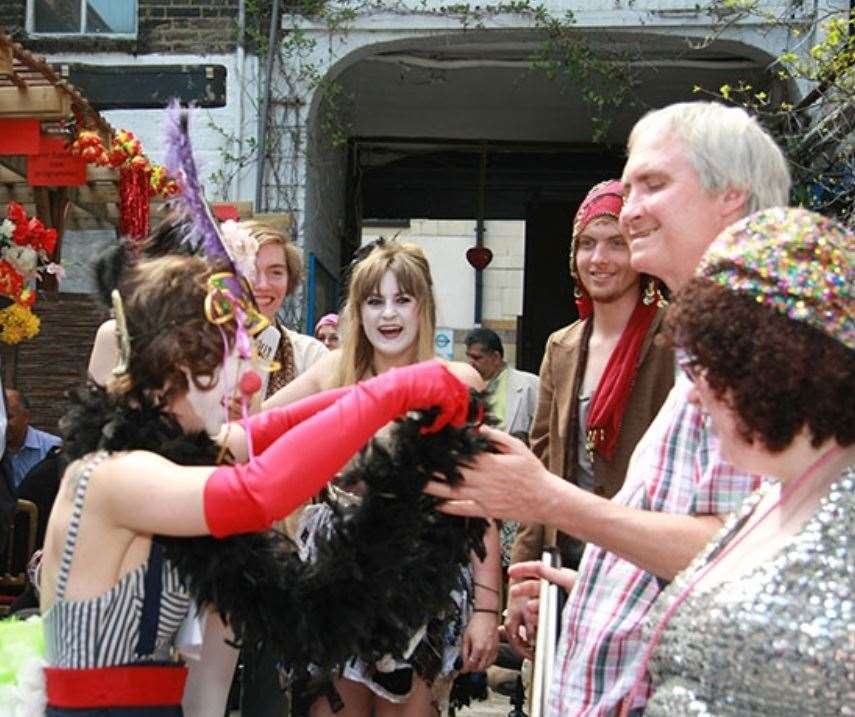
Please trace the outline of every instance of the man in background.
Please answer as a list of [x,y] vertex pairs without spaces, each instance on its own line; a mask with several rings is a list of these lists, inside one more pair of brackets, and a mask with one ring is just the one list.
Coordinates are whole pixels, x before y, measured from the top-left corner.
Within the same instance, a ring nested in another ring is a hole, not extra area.
[[500,338],[494,331],[484,328],[478,328],[470,332],[465,339],[466,355],[469,364],[476,369],[487,384],[487,389],[490,394],[489,403],[490,411],[500,421],[497,428],[527,440],[536,407],[539,381],[536,375],[515,369],[507,365],[504,359],[504,348]]
[[30,403],[22,393],[13,389],[7,389],[5,393],[5,398],[7,415],[6,450],[2,460],[3,472],[10,477],[13,487],[16,491],[30,470],[44,459],[51,449],[61,444],[61,439],[57,436],[30,426]]

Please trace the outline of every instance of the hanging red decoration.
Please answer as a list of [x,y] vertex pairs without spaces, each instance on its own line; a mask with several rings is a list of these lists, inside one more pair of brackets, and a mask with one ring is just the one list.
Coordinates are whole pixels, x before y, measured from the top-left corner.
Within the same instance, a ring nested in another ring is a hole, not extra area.
[[148,235],[150,199],[154,196],[169,197],[175,194],[179,188],[175,180],[169,176],[161,165],[152,163],[144,153],[140,142],[131,131],[121,130],[113,137],[109,152],[104,146],[100,136],[96,132],[85,130],[80,132],[71,147],[72,153],[93,164],[116,167],[119,171],[120,218],[119,229],[123,235],[139,241]]
[[492,260],[493,255],[490,249],[484,246],[476,246],[468,249],[466,253],[466,257],[469,263],[477,270],[482,270],[486,268]]

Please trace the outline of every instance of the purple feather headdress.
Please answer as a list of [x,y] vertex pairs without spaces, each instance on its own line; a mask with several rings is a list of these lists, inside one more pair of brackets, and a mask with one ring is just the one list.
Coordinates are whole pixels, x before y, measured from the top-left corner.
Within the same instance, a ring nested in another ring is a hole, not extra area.
[[[264,328],[255,320],[260,318],[246,276],[234,254],[229,248],[204,196],[192,150],[189,134],[189,113],[181,108],[178,100],[172,100],[167,109],[166,136],[167,150],[165,164],[170,174],[178,179],[180,190],[173,201],[184,214],[187,228],[186,239],[194,251],[201,252],[210,264],[227,270],[231,273],[215,275],[209,279],[209,299],[226,313],[231,313],[235,320],[235,339],[238,352],[245,358],[252,356],[252,341],[249,333]],[[224,348],[224,365],[229,349],[227,337],[223,332]],[[242,396],[242,412],[246,418],[247,408],[245,396]],[[255,330],[248,328],[248,324],[255,324]],[[208,317],[215,323],[219,323],[213,316]],[[252,456],[251,443],[248,450]]]
[[210,262],[228,266],[234,271],[235,267],[230,254],[223,241],[215,220],[205,199],[199,179],[197,167],[194,158],[189,133],[189,113],[181,107],[178,99],[173,99],[167,108],[166,139],[167,150],[165,164],[170,174],[178,179],[180,191],[175,198],[175,203],[185,211],[188,227],[188,240],[195,251],[201,251]]

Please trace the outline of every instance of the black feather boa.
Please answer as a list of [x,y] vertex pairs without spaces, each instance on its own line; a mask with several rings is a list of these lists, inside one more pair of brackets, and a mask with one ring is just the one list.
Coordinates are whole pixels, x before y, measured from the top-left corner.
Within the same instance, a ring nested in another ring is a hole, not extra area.
[[[343,481],[361,481],[365,487],[361,506],[334,513],[332,535],[316,537],[317,555],[313,563],[302,563],[288,538],[275,531],[216,539],[211,537],[179,538],[157,536],[199,606],[215,608],[231,626],[237,641],[249,645],[268,643],[279,657],[299,673],[309,664],[330,668],[355,655],[372,662],[387,653],[400,658],[413,634],[431,617],[454,610],[451,591],[459,586],[461,567],[469,563],[473,551],[483,557],[486,520],[453,518],[434,510],[438,500],[421,493],[426,482],[437,473],[454,483],[459,479],[458,466],[490,448],[471,423],[462,429],[449,428],[424,436],[419,429],[431,423],[436,411],[413,413],[394,424],[392,442],[375,440],[346,470]],[[213,465],[218,448],[203,434],[186,435],[173,419],[141,397],[134,408],[117,400],[100,387],[90,385],[71,393],[72,407],[62,421],[65,454],[70,461],[96,451],[150,450],[183,465]],[[482,414],[482,398],[473,394],[470,416]]]

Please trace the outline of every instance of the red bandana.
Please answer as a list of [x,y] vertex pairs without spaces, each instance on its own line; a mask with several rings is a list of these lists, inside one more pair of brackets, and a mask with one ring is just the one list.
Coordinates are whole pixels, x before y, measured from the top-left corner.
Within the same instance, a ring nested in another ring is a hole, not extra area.
[[586,196],[576,213],[573,224],[571,251],[571,274],[581,295],[576,301],[581,319],[585,319],[591,314],[592,304],[578,277],[575,259],[576,241],[579,235],[592,220],[604,216],[609,216],[618,219],[623,203],[623,186],[619,180],[607,180],[594,186]]
[[[591,458],[595,451],[608,460],[612,459],[616,447],[622,420],[634,381],[642,343],[657,312],[656,304],[645,305],[640,291],[638,302],[605,368],[593,397],[586,426],[586,445]],[[571,253],[571,272],[581,295],[576,301],[581,319],[587,319],[593,311],[593,304],[579,281],[575,260],[575,245],[577,238],[592,220],[604,216],[618,218],[623,204],[622,185],[618,180],[608,180],[597,185],[589,192],[577,211],[573,226],[573,241]]]

